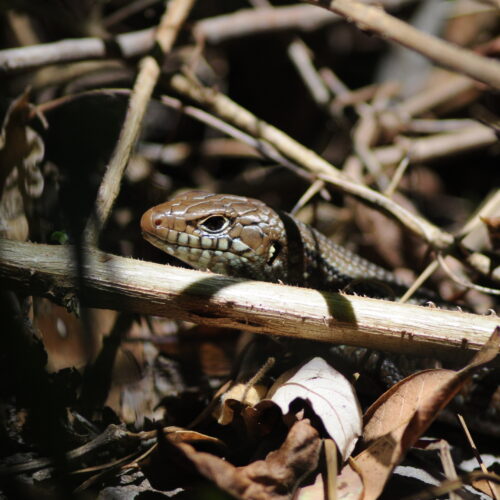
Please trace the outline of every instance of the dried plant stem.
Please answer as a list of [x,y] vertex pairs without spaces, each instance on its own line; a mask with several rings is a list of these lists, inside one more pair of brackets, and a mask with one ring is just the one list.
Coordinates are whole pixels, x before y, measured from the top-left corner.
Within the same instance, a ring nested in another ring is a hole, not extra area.
[[399,300],[400,303],[405,303],[424,283],[438,268],[439,264],[437,260],[433,260],[420,274],[409,289],[405,293]]
[[[90,248],[84,271],[82,300],[86,306],[115,309],[187,320],[195,323],[241,329],[254,332],[368,347],[445,358],[450,355],[455,360],[470,349],[477,350],[483,345],[500,322],[497,316],[483,316],[325,292],[267,283],[244,280],[114,256]],[[17,290],[48,296],[60,302],[70,302],[76,294],[76,270],[71,247],[41,245],[0,239],[0,277],[7,286]]]
[[338,450],[334,440],[330,438],[324,439],[324,451],[326,466],[326,478],[327,500],[337,500],[338,496],[337,494],[338,488],[338,460],[337,458]]
[[330,100],[330,94],[329,90],[323,82],[318,73],[314,65],[309,49],[302,39],[297,38],[289,44],[287,51],[288,56],[295,67],[298,73],[313,99],[319,107],[326,107]]
[[[34,69],[45,65],[72,62],[91,59],[110,57],[105,41],[100,38],[93,38],[69,39],[50,43],[0,50],[0,73]],[[150,28],[143,30],[116,36],[115,42],[122,57],[128,58],[144,54],[151,49],[154,43],[154,29]]]
[[[460,425],[463,431],[476,460],[477,460],[482,472],[485,474],[490,474],[477,447],[472,436],[468,427],[462,415],[457,412],[457,417]],[[500,500],[500,488],[492,482],[488,482],[489,487],[491,496],[496,500]],[[456,479],[454,478],[448,478],[451,479]]]
[[450,269],[445,260],[442,254],[438,253],[438,256],[437,256],[439,264],[443,270],[448,276],[451,279],[456,283],[466,288],[471,288],[479,291],[485,293],[493,295],[500,295],[500,289],[495,289],[490,287],[486,287],[478,285],[458,275]]
[[299,4],[255,9],[243,9],[227,14],[204,19],[198,22],[194,29],[195,36],[209,43],[216,44],[231,39],[262,33],[293,29],[308,32],[339,21],[341,17],[331,13],[326,14],[319,9],[312,8],[312,6]]
[[435,85],[431,85],[415,95],[409,97],[387,112],[399,116],[401,120],[406,121],[410,117],[422,115],[426,112],[431,110],[444,103],[449,102],[461,95],[472,90],[476,83],[468,77],[460,74],[446,72],[442,71],[443,75]]

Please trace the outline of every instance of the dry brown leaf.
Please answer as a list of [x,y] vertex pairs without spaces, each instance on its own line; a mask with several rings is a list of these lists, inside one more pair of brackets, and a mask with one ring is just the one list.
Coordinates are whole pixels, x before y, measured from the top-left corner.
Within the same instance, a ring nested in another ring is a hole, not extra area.
[[365,488],[365,500],[377,499],[393,469],[403,458],[407,450],[415,443],[436,417],[439,411],[447,405],[477,368],[493,359],[498,352],[500,340],[500,327],[498,327],[488,342],[467,366],[460,371],[444,370],[429,370],[415,374],[399,382],[376,401],[367,411],[364,417],[365,423],[364,440],[369,446],[354,459],[355,463],[362,475]]
[[110,330],[116,318],[116,311],[100,309],[87,309],[86,313],[89,321],[89,326],[87,330],[83,327],[81,319],[72,313],[68,312],[66,308],[57,305],[47,299],[41,298],[35,298],[34,303],[33,321],[43,341],[48,358],[46,367],[49,372],[55,372],[59,370],[71,367],[82,369],[90,360],[94,360],[102,346],[102,339]]
[[265,500],[272,499],[290,499],[296,487],[300,481],[317,467],[321,445],[321,441],[317,432],[310,424],[308,420],[305,419],[294,424],[282,446],[277,450],[268,454],[265,460],[260,460],[243,467],[236,467],[220,458],[205,452],[199,452],[189,445],[180,443],[179,448],[194,465],[199,473],[216,483],[220,488],[239,499]]
[[271,388],[267,397],[279,406],[285,416],[289,411],[289,406],[295,399],[299,398],[308,402],[316,414],[322,421],[326,430],[335,442],[344,460],[350,455],[362,430],[362,423],[360,406],[352,386],[346,378],[321,358],[316,357],[297,368],[284,373]]
[[[500,485],[492,483],[485,479],[479,479],[471,482],[471,485],[476,489],[482,492],[491,497],[496,499],[500,498]],[[496,497],[493,496],[492,487],[495,489],[495,493]]]
[[378,439],[387,435],[401,425],[408,423],[415,413],[434,389],[448,382],[458,372],[442,369],[433,369],[414,374],[399,382],[381,396],[377,400],[366,412],[364,416],[365,426],[363,432],[363,442],[367,445]]

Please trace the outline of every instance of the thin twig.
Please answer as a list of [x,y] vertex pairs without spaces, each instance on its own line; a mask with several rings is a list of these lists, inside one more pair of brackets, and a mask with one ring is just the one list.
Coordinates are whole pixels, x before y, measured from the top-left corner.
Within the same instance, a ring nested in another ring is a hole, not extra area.
[[[400,298],[399,302],[406,302],[425,281],[441,266],[444,271],[449,275],[451,279],[462,286],[469,288],[473,288],[481,292],[491,294],[498,294],[498,290],[492,288],[479,286],[467,280],[463,280],[450,270],[445,261],[443,253],[438,253],[437,258],[433,260],[414,282],[404,295]],[[470,230],[475,227],[476,222],[480,221],[481,214],[489,213],[498,203],[500,199],[500,189],[490,199],[469,221],[460,232],[464,237]],[[476,258],[481,260],[489,258],[482,254],[475,253]],[[497,266],[496,273],[499,274],[499,269]],[[492,277],[495,278],[494,274]],[[474,268],[475,266],[470,266]]]
[[484,480],[498,484],[500,484],[500,476],[492,473],[486,474],[481,471],[476,471],[461,475],[456,479],[443,481],[443,482],[436,486],[427,487],[426,489],[414,495],[402,497],[402,500],[431,500],[443,496],[448,493],[462,488],[466,484],[472,484],[476,481]]
[[404,303],[408,301],[411,297],[423,284],[439,267],[437,260],[433,260],[426,268],[418,277],[411,286],[404,294],[399,300],[400,303]]
[[481,206],[463,228],[459,231],[458,236],[466,241],[468,240],[468,235],[478,227],[480,226],[484,226],[483,218],[493,216],[500,213],[500,188],[497,188],[490,194]]
[[263,379],[274,365],[276,361],[276,357],[268,357],[265,362],[249,380],[245,384],[245,388],[241,400],[244,403],[246,400],[249,391]]
[[431,134],[447,132],[451,132],[463,130],[469,127],[473,127],[479,123],[476,120],[464,118],[466,119],[414,119],[405,125],[404,131],[407,132],[422,134]]
[[454,155],[492,145],[498,142],[495,132],[489,127],[476,123],[475,125],[459,130],[451,132],[432,135],[424,138],[418,138],[414,139],[406,136],[398,136],[395,141],[396,145],[378,147],[373,149],[374,154],[380,163],[384,165],[398,165],[407,155],[411,164],[423,162],[440,158],[446,156]]
[[316,180],[311,184],[301,197],[296,203],[290,212],[293,215],[297,213],[300,209],[310,201],[312,197],[313,197],[324,188],[324,182],[320,180]]
[[337,494],[338,488],[338,463],[337,456],[339,452],[334,440],[330,438],[326,438],[323,442],[326,467],[326,480],[327,500],[337,500],[338,496]]
[[205,19],[198,22],[193,30],[196,37],[212,44],[217,44],[230,39],[263,33],[294,29],[307,32],[316,30],[326,25],[337,22],[342,19],[335,14],[316,11],[308,5],[291,5],[266,9],[259,8],[237,10],[237,12]]
[[288,45],[288,55],[293,63],[312,97],[318,106],[321,108],[325,107],[330,101],[330,95],[329,90],[323,82],[318,73],[310,57],[308,48],[304,42],[300,39],[297,38]]
[[[484,474],[490,474],[482,458],[466,423],[465,420],[461,414],[457,413],[457,417],[466,437],[470,447],[481,469]],[[500,496],[500,489],[493,483],[488,482],[492,497],[496,500],[500,500],[497,494],[497,491]]]
[[[0,73],[33,69],[46,65],[84,60],[116,57],[117,48],[122,58],[142,56],[154,47],[155,35],[155,27],[118,35],[113,40],[113,50],[109,50],[109,43],[98,37],[62,40],[50,43],[0,50]],[[195,36],[209,43],[218,43],[231,38],[239,38],[248,33],[253,33],[292,29],[311,31],[340,20],[339,16],[308,5],[292,5],[294,6],[278,7],[269,12],[258,12],[253,9],[244,10],[234,13],[201,20],[194,27]]]
[[389,185],[384,192],[385,196],[392,197],[400,182],[410,163],[409,155],[406,155],[401,161],[398,166],[394,173]]
[[[0,72],[5,73],[14,71],[34,69],[41,66],[90,59],[98,59],[112,56],[113,52],[109,50],[105,40],[97,38],[69,39],[51,43],[8,49],[0,51]],[[154,46],[154,28],[147,29],[116,36],[114,40],[116,47],[123,58],[129,58],[144,54]]]
[[500,295],[500,289],[496,289],[475,284],[468,280],[459,276],[450,269],[446,262],[442,253],[438,253],[437,257],[440,265],[443,270],[453,281],[462,286],[473,289],[477,290],[483,293],[495,295]]
[[470,92],[475,87],[475,82],[464,75],[441,71],[443,73],[437,83],[426,88],[417,94],[410,97],[400,103],[388,112],[399,116],[403,121],[407,121],[411,117],[418,116],[437,107],[439,105],[452,101],[466,92]]
[[360,118],[354,129],[353,138],[354,149],[356,154],[373,177],[379,188],[383,190],[388,186],[389,180],[384,172],[380,163],[373,152],[372,148],[380,134],[380,127],[375,115],[373,107],[369,105],[355,106]]

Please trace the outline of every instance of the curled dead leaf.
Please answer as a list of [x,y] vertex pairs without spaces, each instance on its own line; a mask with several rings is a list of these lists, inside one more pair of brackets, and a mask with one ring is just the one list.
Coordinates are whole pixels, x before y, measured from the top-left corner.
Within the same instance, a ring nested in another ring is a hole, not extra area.
[[344,460],[350,455],[362,430],[362,423],[360,406],[353,388],[346,378],[321,358],[316,357],[300,366],[283,374],[271,388],[267,397],[279,406],[285,416],[289,411],[290,404],[296,399],[300,398],[309,403],[316,414],[322,421],[326,430],[335,442]]
[[285,441],[278,450],[270,452],[264,460],[260,460],[243,467],[236,467],[220,458],[205,452],[198,452],[191,446],[184,444],[179,445],[180,450],[192,463],[201,474],[215,483],[223,490],[240,499],[289,499],[300,481],[317,467],[321,445],[321,440],[316,430],[310,424],[306,419],[293,424]]
[[362,475],[365,488],[365,500],[377,499],[395,466],[400,463],[408,449],[414,444],[427,429],[438,414],[457,393],[478,367],[492,360],[497,355],[500,343],[500,327],[497,327],[489,340],[466,367],[458,371],[438,369],[424,371],[411,375],[394,386],[378,399],[366,412],[364,418],[365,425],[363,433],[363,438],[367,448],[354,458],[355,463]]

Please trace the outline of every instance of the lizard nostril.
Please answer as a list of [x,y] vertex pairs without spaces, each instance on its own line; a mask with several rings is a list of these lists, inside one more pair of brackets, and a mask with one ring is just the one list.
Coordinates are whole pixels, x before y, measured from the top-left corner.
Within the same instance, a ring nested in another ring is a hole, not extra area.
[[162,222],[162,218],[160,217],[156,217],[153,221],[154,226],[156,227],[160,226]]

